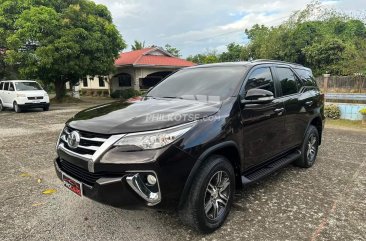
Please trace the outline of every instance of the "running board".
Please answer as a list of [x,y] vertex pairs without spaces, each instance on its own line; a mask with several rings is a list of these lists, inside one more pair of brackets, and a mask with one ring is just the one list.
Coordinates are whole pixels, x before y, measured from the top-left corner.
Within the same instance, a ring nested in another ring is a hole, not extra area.
[[301,154],[300,150],[291,153],[286,156],[279,159],[266,165],[259,169],[249,173],[242,176],[241,175],[242,184],[245,185],[255,182],[264,177],[287,165],[291,163],[297,159],[300,158]]

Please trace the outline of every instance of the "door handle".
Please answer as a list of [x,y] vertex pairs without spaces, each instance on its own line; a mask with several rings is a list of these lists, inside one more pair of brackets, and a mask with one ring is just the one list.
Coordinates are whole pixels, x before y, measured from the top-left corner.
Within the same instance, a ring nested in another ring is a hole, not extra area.
[[275,109],[274,112],[279,114],[284,112],[285,109],[283,108],[277,108],[279,109]]
[[313,101],[308,101],[304,103],[308,106],[311,106],[313,103]]

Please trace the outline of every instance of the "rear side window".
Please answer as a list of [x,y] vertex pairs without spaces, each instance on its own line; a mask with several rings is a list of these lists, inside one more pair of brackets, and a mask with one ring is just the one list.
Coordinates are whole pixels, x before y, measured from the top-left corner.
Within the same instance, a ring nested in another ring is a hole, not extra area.
[[6,92],[9,88],[9,82],[5,82],[4,85],[4,90],[6,90]]
[[4,82],[0,82],[0,90],[4,89],[3,88]]
[[10,83],[9,87],[9,91],[15,91],[14,84],[12,83]]
[[296,73],[300,76],[301,80],[305,86],[317,86],[316,82],[311,71],[310,70],[302,69],[295,69]]
[[268,91],[272,91],[270,92],[275,93],[274,84],[271,71],[269,67],[262,67],[264,68],[259,68],[254,70],[250,75],[246,84],[245,89],[245,93],[249,90],[254,88],[267,90]]
[[282,95],[284,96],[294,94],[298,92],[298,90],[301,86],[298,79],[291,69],[282,67],[278,67],[276,68],[282,90]]

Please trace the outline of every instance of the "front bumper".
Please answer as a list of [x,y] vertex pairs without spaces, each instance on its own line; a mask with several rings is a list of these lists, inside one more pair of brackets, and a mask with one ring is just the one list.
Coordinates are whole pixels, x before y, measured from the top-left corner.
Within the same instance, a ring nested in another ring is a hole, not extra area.
[[39,108],[43,108],[51,106],[50,105],[50,104],[45,102],[42,102],[38,103],[30,103],[18,104],[18,106],[22,109],[26,109]]
[[[83,186],[83,195],[89,198],[98,202],[116,207],[133,208],[145,206],[147,203],[134,191],[131,188],[127,183],[126,178],[132,174],[130,173],[123,173],[118,176],[116,175],[112,177],[100,177],[91,185],[81,182]],[[55,167],[58,178],[62,181],[62,175],[63,173],[74,178],[79,181],[76,176],[72,174],[65,169],[61,169],[60,164],[60,160],[58,157],[54,162]]]

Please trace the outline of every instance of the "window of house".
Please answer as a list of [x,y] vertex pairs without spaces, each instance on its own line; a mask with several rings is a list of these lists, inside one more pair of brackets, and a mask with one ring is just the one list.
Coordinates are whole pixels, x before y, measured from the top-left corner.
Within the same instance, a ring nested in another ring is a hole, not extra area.
[[104,77],[100,76],[99,77],[99,87],[105,87],[105,84]]
[[132,75],[126,74],[122,74],[118,75],[119,88],[120,87],[130,87],[132,85],[131,76]]
[[245,93],[249,90],[254,88],[268,90],[266,91],[270,91],[275,94],[274,82],[273,80],[271,71],[269,67],[264,67],[266,68],[259,68],[254,70],[250,75],[246,84],[245,89]]
[[282,95],[285,96],[297,93],[298,91],[299,81],[291,69],[287,68],[280,67],[276,67],[282,90]]
[[84,77],[83,80],[83,85],[84,87],[88,87],[88,81],[87,77]]

